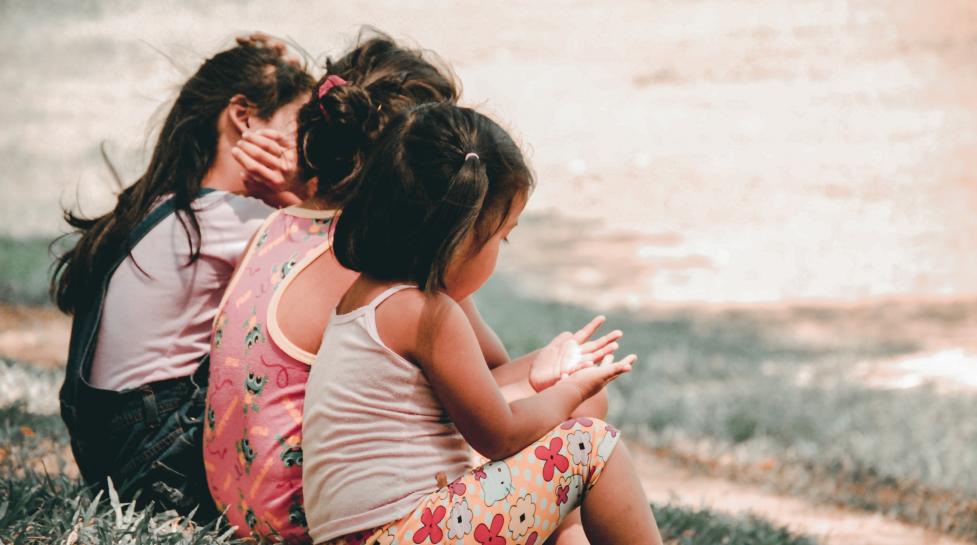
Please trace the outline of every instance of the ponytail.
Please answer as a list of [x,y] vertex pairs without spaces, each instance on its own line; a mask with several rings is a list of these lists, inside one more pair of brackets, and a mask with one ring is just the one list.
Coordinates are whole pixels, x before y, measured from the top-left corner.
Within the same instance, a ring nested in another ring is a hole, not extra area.
[[505,222],[512,202],[520,195],[528,194],[533,184],[532,175],[518,147],[500,126],[473,110],[445,104],[426,104],[409,111],[390,123],[383,132],[365,163],[356,190],[347,202],[337,223],[333,246],[334,255],[342,266],[379,280],[411,282],[427,292],[445,289],[445,276],[451,261],[469,257],[458,252],[477,253]]

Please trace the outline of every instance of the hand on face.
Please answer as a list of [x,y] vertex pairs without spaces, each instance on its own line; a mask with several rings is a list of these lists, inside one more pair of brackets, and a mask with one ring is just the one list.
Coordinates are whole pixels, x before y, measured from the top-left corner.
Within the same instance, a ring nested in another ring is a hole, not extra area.
[[244,132],[241,138],[231,150],[232,155],[242,168],[243,181],[249,195],[261,199],[270,205],[278,207],[296,204],[309,197],[308,186],[300,181],[297,176],[297,156],[294,139],[274,129],[264,128]]

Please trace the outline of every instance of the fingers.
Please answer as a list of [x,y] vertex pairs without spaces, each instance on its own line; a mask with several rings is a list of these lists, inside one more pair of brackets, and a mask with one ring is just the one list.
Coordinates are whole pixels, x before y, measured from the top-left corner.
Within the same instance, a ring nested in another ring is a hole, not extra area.
[[582,361],[599,362],[603,360],[606,356],[611,355],[619,349],[619,343],[613,342],[596,350],[589,352],[584,352],[582,355]]
[[607,345],[607,344],[615,342],[623,336],[623,332],[619,330],[615,330],[597,339],[581,344],[581,350],[585,353],[593,352]]
[[635,363],[637,362],[637,356],[633,354],[630,354],[623,359],[618,361],[617,365],[621,366],[626,369],[625,372],[630,371]]
[[[251,158],[261,163],[269,169],[280,172],[289,170],[288,161],[283,152],[277,155],[242,138],[238,143],[236,147],[242,151]],[[275,148],[282,149],[276,145]]]
[[[633,354],[627,356],[623,359],[616,362],[610,360],[607,364],[603,362],[598,368],[604,371],[605,384],[632,370],[633,364],[637,361],[637,357]],[[604,360],[609,360],[612,356],[607,356]]]
[[267,128],[253,130],[249,130],[243,133],[242,137],[251,142],[264,148],[271,153],[276,154],[282,153],[282,150],[291,150],[295,148],[296,144],[292,136],[275,129]]
[[242,178],[247,177],[268,185],[278,186],[284,183],[284,178],[278,169],[273,169],[258,161],[246,153],[239,146],[231,149],[232,156],[237,160],[246,171],[242,173]]
[[588,340],[600,327],[605,322],[606,317],[602,315],[598,315],[582,328],[574,334],[574,338],[578,343],[582,344]]

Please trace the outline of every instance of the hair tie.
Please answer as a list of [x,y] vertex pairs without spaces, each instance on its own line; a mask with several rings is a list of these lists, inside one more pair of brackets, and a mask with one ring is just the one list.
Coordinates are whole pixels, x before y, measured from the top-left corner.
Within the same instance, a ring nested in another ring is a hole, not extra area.
[[480,159],[479,155],[477,153],[473,152],[469,152],[465,157],[464,159],[466,162],[471,158]]
[[[337,75],[328,75],[318,90],[318,99],[322,99],[332,88],[348,84],[347,81]],[[320,101],[319,107],[325,117],[328,119],[328,114]]]

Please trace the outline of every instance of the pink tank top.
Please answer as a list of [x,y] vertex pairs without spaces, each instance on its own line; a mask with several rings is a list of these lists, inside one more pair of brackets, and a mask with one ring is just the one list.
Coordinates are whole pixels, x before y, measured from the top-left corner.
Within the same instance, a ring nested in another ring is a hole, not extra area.
[[302,445],[305,455],[303,478],[310,535],[318,544],[339,536],[377,527],[401,518],[417,507],[421,500],[438,488],[438,472],[450,481],[461,476],[470,465],[470,452],[467,444],[447,415],[424,375],[418,367],[384,345],[377,331],[375,309],[393,293],[412,286],[397,286],[382,293],[368,305],[342,315],[333,314],[309,377]]
[[303,507],[301,483],[303,458],[301,439],[303,406],[309,369],[314,357],[288,341],[279,330],[275,319],[278,300],[291,278],[330,248],[332,211],[319,212],[293,207],[276,212],[261,226],[230,283],[217,312],[211,346],[211,362],[204,437],[204,462],[209,488],[218,507],[225,511],[229,523],[238,527],[238,535],[277,536],[289,543],[305,543],[309,541]]

